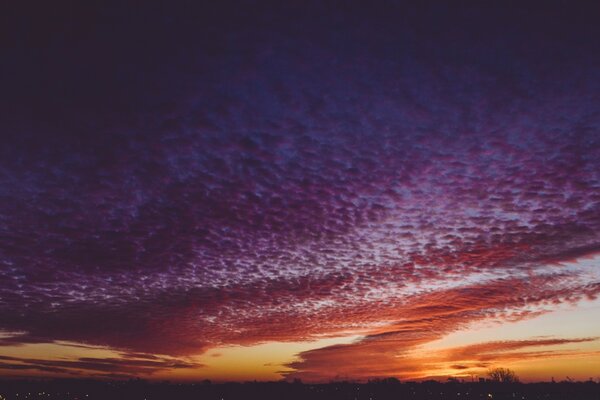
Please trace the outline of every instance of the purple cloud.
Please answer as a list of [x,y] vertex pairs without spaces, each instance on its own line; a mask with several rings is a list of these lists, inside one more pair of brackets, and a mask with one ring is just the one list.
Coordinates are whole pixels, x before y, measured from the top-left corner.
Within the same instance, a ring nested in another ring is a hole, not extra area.
[[[125,351],[175,355],[197,354],[217,345],[310,339],[349,330],[368,332],[363,345],[389,334],[400,349],[431,340],[481,318],[517,319],[547,311],[546,305],[598,297],[600,278],[595,271],[565,265],[600,252],[600,86],[597,45],[589,39],[590,18],[586,12],[559,13],[551,7],[538,16],[502,11],[488,24],[486,10],[445,10],[452,18],[435,9],[402,6],[376,7],[361,17],[348,5],[337,11],[313,3],[317,18],[302,16],[290,23],[295,7],[268,10],[219,7],[165,13],[149,9],[134,18],[129,8],[107,10],[109,23],[92,12],[85,29],[63,15],[56,22],[77,32],[76,39],[56,28],[25,33],[13,26],[10,31],[23,45],[9,48],[9,67],[15,78],[6,88],[12,103],[0,126],[4,139],[0,151],[0,329],[14,334],[0,339],[0,344],[66,341],[109,346]],[[560,15],[571,23],[555,29],[545,22]],[[408,326],[397,309],[411,312]],[[390,322],[380,333],[375,328],[380,321]],[[409,332],[406,344],[395,337]],[[109,360],[107,369],[123,373]],[[53,362],[43,368],[66,368]],[[226,28],[213,22],[226,19]]]

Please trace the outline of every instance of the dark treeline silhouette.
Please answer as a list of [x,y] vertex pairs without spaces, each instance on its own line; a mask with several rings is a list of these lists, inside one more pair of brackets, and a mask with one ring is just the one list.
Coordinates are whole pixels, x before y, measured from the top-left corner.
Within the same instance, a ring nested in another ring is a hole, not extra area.
[[197,383],[186,383],[150,382],[142,380],[116,381],[70,380],[0,380],[0,400],[60,399],[69,400],[123,399],[132,400],[176,400],[180,399],[213,400],[256,399],[271,400],[337,400],[436,399],[529,399],[600,400],[600,384],[593,381],[583,382],[515,383],[505,383],[488,381],[474,382],[459,382],[453,379],[446,382],[429,381],[401,383],[394,379],[379,380],[366,383],[336,382],[325,384],[304,384],[300,382],[257,382],[212,384],[208,381]]

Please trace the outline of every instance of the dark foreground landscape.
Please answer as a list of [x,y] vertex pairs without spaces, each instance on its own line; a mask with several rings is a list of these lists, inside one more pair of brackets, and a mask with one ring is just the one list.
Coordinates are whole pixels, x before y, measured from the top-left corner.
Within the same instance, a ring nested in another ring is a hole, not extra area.
[[309,384],[280,382],[266,383],[238,383],[212,384],[207,382],[194,384],[152,383],[140,380],[111,382],[81,380],[23,381],[0,381],[0,400],[27,399],[66,399],[70,400],[119,399],[143,400],[160,399],[216,399],[220,400],[239,399],[343,399],[364,400],[397,399],[531,399],[600,400],[600,384],[593,381],[582,382],[534,383],[525,384],[519,383],[512,384],[489,382],[452,382],[442,383],[433,381],[404,383],[384,381],[372,382],[361,384],[344,382],[324,384]]

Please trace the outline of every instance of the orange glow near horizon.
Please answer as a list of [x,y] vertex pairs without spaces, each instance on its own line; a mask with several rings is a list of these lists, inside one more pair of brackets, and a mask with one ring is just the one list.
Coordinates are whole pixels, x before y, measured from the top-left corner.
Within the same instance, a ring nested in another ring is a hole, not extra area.
[[[298,376],[293,366],[302,365],[303,355],[344,346],[352,350],[349,354],[359,364],[345,363],[328,371],[307,369],[300,376],[307,381],[322,382],[342,379],[365,380],[379,376],[394,376],[404,380],[441,379],[452,377],[468,380],[486,376],[488,368],[507,367],[513,369],[523,382],[572,379],[577,380],[595,379],[600,367],[600,328],[594,319],[600,310],[600,300],[582,302],[576,307],[567,308],[533,318],[515,322],[483,321],[434,341],[418,346],[406,353],[388,352],[370,344],[365,347],[360,336],[354,335],[312,341],[290,342],[273,342],[247,346],[229,346],[213,348],[199,355],[176,358],[164,356],[126,353],[103,347],[82,345],[66,342],[51,344],[27,344],[16,346],[3,346],[3,359],[13,359],[22,364],[39,364],[46,367],[59,366],[68,368],[69,373],[54,373],[50,370],[35,370],[27,376],[93,376],[104,367],[103,360],[113,360],[115,365],[125,373],[132,372],[145,379],[184,381],[197,381],[207,379],[217,382],[238,381],[273,381]],[[145,360],[159,361],[165,365],[154,364],[147,370],[138,370],[138,362]],[[170,363],[183,360],[188,366],[171,368]],[[22,376],[19,370],[9,371],[8,376]]]

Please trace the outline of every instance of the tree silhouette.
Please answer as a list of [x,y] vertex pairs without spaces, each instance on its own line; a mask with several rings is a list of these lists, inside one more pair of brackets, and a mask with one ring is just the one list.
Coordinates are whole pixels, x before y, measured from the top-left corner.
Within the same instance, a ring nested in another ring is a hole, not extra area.
[[497,368],[489,370],[488,374],[491,380],[496,382],[511,383],[515,383],[520,381],[515,373],[515,372],[507,368]]

